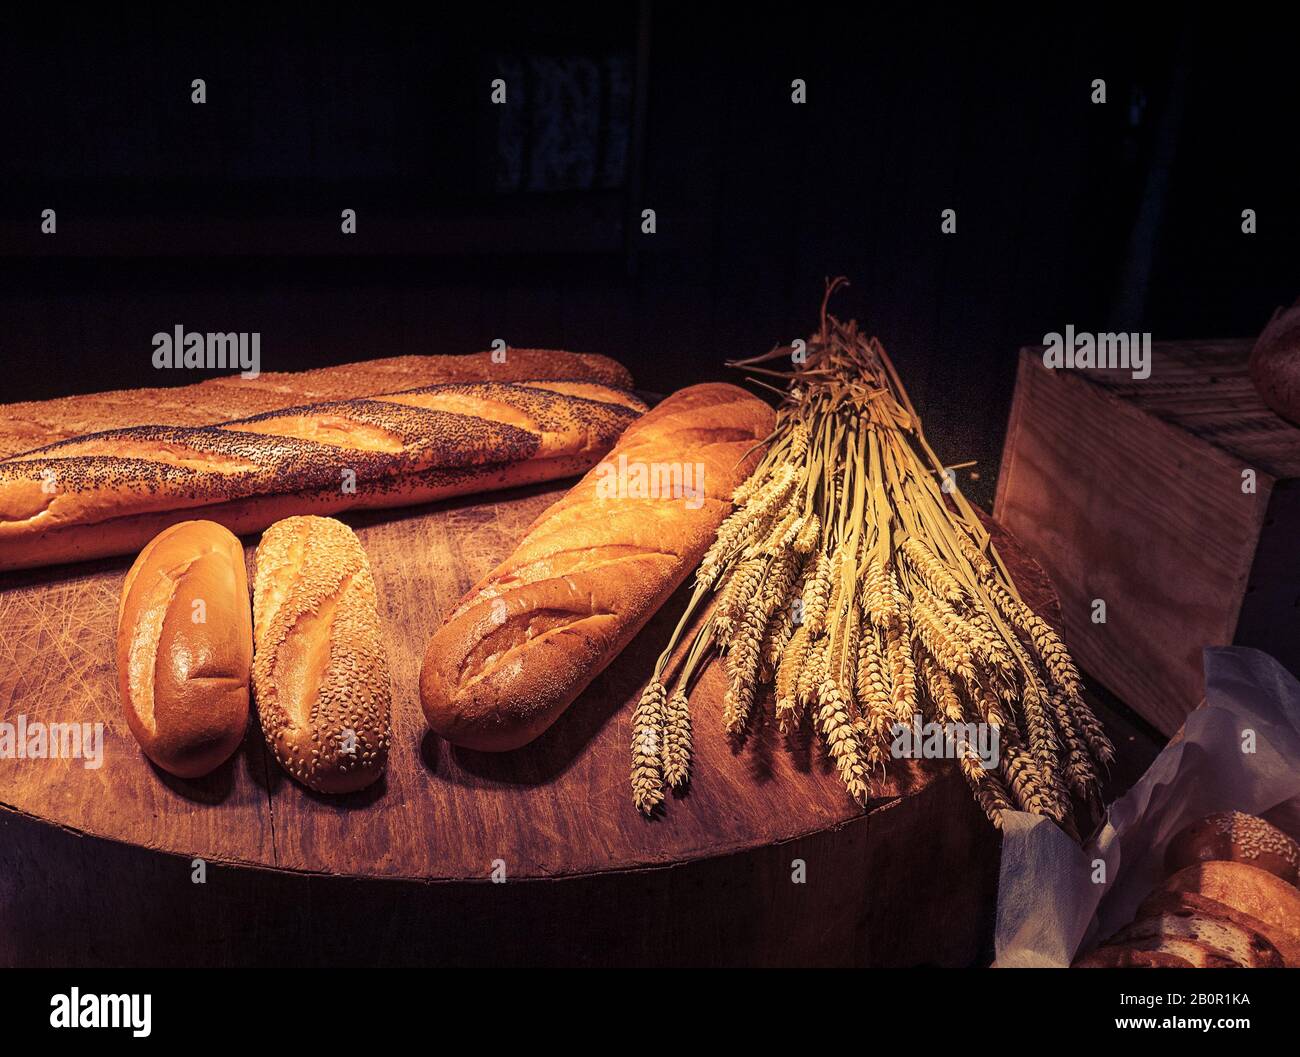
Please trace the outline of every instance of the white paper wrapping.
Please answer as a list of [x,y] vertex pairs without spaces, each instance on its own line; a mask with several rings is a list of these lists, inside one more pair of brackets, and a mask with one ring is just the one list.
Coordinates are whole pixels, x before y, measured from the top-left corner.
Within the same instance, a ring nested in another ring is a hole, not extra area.
[[[1110,807],[1103,825],[1082,849],[1050,820],[1018,811],[1005,817],[995,941],[997,964],[1002,967],[1066,967],[1077,954],[1131,921],[1140,903],[1164,878],[1163,859],[1167,843],[1187,825],[1211,813],[1233,809],[1258,815],[1300,795],[1300,683],[1268,654],[1245,648],[1205,649],[1206,703],[1187,717],[1182,738],[1169,743],[1134,787]],[[1105,860],[1105,883],[1094,883],[1095,860]],[[1254,732],[1253,752],[1242,751],[1250,731]]]

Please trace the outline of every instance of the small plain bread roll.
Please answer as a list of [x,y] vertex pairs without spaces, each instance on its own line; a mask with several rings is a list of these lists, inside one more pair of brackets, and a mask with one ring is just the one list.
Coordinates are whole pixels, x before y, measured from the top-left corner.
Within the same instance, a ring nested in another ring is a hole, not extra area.
[[323,794],[356,791],[375,781],[384,771],[390,740],[391,677],[376,607],[376,592],[368,560],[354,532],[336,519],[314,516],[295,516],[277,522],[266,531],[256,552],[253,602],[255,650],[253,670],[254,694],[266,742],[283,768],[306,786]]
[[244,553],[238,539],[225,528],[210,521],[184,521],[165,530],[148,543],[126,575],[119,608],[117,654],[119,688],[129,728],[147,756],[161,768],[182,778],[194,778],[212,771],[232,755],[242,741],[247,726],[253,641]]

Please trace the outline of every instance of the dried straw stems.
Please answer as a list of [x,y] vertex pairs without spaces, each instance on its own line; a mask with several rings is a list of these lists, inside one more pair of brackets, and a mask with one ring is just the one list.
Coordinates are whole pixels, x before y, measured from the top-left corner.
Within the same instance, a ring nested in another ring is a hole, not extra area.
[[[1008,808],[1046,815],[1073,830],[1071,794],[1096,806],[1099,767],[1111,762],[1114,748],[1080,694],[1080,675],[1056,632],[1024,604],[980,522],[929,446],[905,390],[881,344],[828,314],[823,301],[820,331],[809,341],[806,361],[785,372],[760,365],[790,356],[787,348],[733,364],[786,382],[776,424],[759,467],[734,493],[735,510],[720,527],[696,574],[695,590],[634,715],[632,786],[635,803],[647,815],[689,777],[691,720],[687,694],[697,673],[714,655],[722,655],[729,679],[723,723],[737,737],[750,725],[762,686],[774,684],[775,718],[785,732],[810,723],[822,740],[851,798],[865,805],[874,776],[885,771],[897,725],[911,726],[917,716],[940,722],[987,724],[998,732],[998,763],[988,769],[968,744],[957,760],[978,802],[995,826]],[[710,599],[717,600],[673,674],[669,660],[693,618]]]

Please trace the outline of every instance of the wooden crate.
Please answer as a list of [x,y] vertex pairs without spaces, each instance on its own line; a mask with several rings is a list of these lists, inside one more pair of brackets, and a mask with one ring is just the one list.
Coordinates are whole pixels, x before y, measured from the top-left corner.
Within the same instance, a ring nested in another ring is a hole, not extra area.
[[[1164,733],[1172,733],[1203,695],[1201,648],[1234,643],[1263,648],[1293,671],[1300,671],[1300,433],[1266,408],[1246,374],[1250,340],[1155,343],[1150,377],[1136,381],[1127,370],[1048,370],[1040,348],[1023,348],[995,502],[995,517],[1019,538],[1050,574],[1061,596],[1067,642],[1083,667]],[[1094,623],[1094,599],[1106,602],[1106,621]],[[1243,492],[1243,472],[1255,470],[1255,492]]]

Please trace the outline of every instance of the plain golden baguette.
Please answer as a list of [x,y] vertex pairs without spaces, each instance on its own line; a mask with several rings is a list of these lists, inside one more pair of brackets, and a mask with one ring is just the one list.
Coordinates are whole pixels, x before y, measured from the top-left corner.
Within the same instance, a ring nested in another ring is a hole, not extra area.
[[190,521],[172,526],[149,543],[133,564],[124,581],[119,609],[116,655],[119,691],[129,728],[147,756],[162,769],[189,779],[209,773],[231,756],[242,741],[247,726],[253,641],[244,553],[238,539],[222,526],[209,521]]
[[553,350],[508,348],[503,363],[490,352],[462,355],[407,355],[293,372],[266,372],[253,379],[229,374],[184,386],[122,390],[0,405],[0,459],[79,435],[146,424],[161,425],[205,426],[299,405],[355,398],[431,385],[461,382],[578,379],[631,390],[633,378],[620,363],[603,356]]
[[255,554],[253,691],[264,736],[273,755],[290,775],[317,792],[340,793],[358,790],[374,782],[384,771],[390,742],[390,673],[377,612],[377,598],[368,560],[355,534],[337,519],[301,515],[277,522],[265,532]]
[[132,552],[168,525],[200,514],[240,533],[255,531],[291,514],[327,514],[349,509],[399,506],[578,474],[592,466],[645,407],[628,392],[589,382],[547,380],[524,383],[461,383],[420,388],[371,398],[307,405],[209,427],[151,426],[109,431],[65,441],[0,462],[0,571]]
[[[463,599],[427,646],[420,686],[423,709],[432,729],[455,744],[498,752],[519,747],[540,735],[625,646],[695,567],[731,506],[731,494],[757,462],[756,446],[772,430],[773,414],[765,403],[733,385],[705,384],[679,391],[631,426],[608,457],[538,519],[514,553]],[[695,472],[697,464],[704,470],[700,494],[639,498],[616,487],[619,475],[661,466]]]

